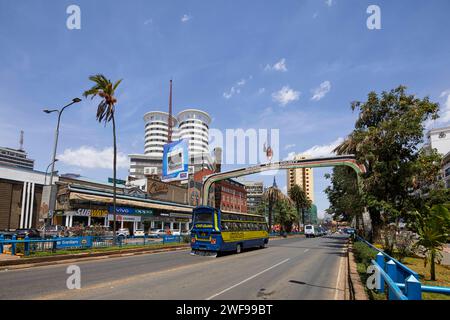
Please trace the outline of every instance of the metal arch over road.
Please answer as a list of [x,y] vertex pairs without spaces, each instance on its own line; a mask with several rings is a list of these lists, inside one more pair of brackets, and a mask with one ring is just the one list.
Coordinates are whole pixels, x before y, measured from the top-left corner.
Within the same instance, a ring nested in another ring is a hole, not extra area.
[[209,191],[213,183],[219,181],[231,178],[234,178],[266,171],[281,169],[313,168],[320,167],[349,166],[356,171],[359,183],[359,174],[367,172],[366,171],[365,167],[356,163],[355,156],[353,155],[341,155],[332,157],[314,158],[282,161],[280,162],[269,163],[243,168],[233,170],[224,172],[216,173],[206,176],[203,183],[202,192],[202,205],[208,205]]

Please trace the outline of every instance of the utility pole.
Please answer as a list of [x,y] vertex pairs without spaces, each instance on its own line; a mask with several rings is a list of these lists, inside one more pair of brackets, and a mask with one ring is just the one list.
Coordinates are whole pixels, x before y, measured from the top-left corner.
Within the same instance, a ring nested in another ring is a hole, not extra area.
[[172,121],[172,78],[170,81],[169,104],[169,110],[168,129],[168,143],[171,143],[172,141],[173,124]]

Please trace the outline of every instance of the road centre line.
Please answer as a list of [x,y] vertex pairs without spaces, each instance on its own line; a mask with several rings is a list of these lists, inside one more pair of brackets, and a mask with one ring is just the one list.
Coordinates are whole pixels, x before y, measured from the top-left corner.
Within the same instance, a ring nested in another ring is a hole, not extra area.
[[262,271],[240,282],[213,295],[207,298],[206,300],[210,300],[232,289],[244,283],[249,281],[262,274],[284,263],[290,260],[290,258],[288,258],[284,260]]

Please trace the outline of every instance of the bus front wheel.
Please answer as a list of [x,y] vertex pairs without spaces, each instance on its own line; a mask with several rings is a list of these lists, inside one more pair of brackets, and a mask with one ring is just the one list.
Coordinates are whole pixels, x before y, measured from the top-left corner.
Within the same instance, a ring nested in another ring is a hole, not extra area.
[[242,245],[241,244],[237,244],[236,248],[236,252],[237,254],[241,253],[242,249]]

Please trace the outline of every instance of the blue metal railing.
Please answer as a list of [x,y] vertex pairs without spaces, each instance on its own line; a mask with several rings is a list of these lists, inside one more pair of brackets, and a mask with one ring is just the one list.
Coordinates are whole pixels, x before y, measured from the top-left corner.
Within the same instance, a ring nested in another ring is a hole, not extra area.
[[430,292],[450,295],[450,288],[446,287],[430,286],[421,285],[419,274],[384,252],[374,246],[364,239],[357,235],[355,235],[357,240],[363,242],[370,247],[378,252],[375,260],[371,260],[371,263],[378,269],[378,277],[377,281],[380,285],[377,289],[378,293],[383,293],[386,285],[388,289],[388,296],[389,300],[422,300],[422,292]]
[[[114,247],[114,241],[112,236],[57,237],[45,239],[31,239],[27,237],[18,240],[14,234],[11,239],[6,239],[0,234],[0,253],[3,253],[6,246],[10,251],[11,256],[20,253],[26,256],[28,256],[33,253],[46,251],[53,252],[64,249],[86,249],[110,247]],[[122,247],[124,246],[129,247],[147,245],[151,246],[152,245],[172,243],[182,243],[182,236],[165,235],[160,238],[151,238],[147,236],[141,237],[117,237],[117,242],[116,246]]]

